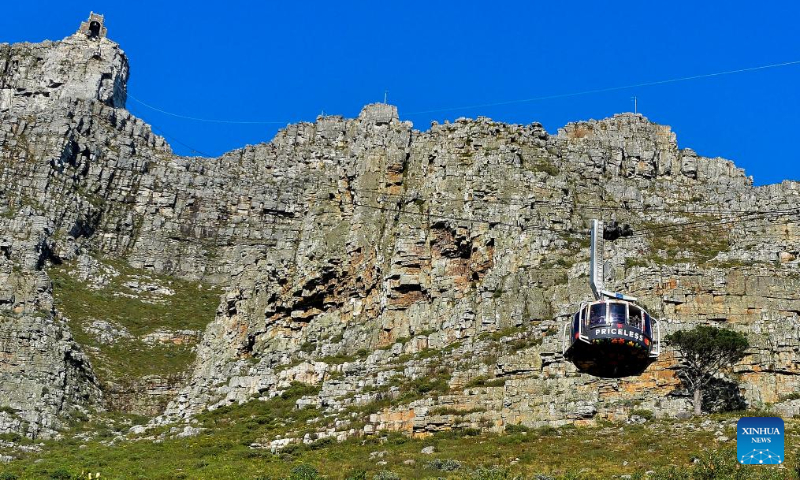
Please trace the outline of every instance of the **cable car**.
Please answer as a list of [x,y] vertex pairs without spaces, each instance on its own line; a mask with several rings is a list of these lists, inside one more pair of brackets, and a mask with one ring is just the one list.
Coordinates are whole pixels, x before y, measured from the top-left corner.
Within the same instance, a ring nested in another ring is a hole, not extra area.
[[563,337],[563,355],[572,362],[580,372],[599,377],[617,378],[641,374],[661,354],[660,323],[636,303],[636,298],[619,293],[605,290],[603,280],[603,252],[602,221],[592,220],[590,264],[590,284],[596,300],[582,303],[578,310],[564,326]]

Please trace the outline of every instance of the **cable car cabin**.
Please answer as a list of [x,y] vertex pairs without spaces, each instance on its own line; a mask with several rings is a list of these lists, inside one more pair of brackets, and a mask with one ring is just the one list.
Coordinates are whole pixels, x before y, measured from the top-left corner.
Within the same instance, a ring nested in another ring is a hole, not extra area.
[[660,328],[657,320],[653,318],[642,308],[629,301],[614,299],[604,299],[598,301],[583,303],[580,309],[564,327],[564,356],[575,364],[579,371],[600,377],[617,378],[641,374],[660,354]]

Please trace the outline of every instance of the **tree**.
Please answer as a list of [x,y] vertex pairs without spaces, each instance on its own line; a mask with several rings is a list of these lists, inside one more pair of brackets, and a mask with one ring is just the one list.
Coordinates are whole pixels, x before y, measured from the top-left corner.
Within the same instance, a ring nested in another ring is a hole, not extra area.
[[678,368],[678,377],[693,394],[694,414],[699,416],[702,411],[702,391],[713,379],[715,374],[730,367],[742,358],[749,345],[747,338],[743,335],[732,330],[701,325],[691,330],[678,331],[665,338],[680,351],[682,358]]

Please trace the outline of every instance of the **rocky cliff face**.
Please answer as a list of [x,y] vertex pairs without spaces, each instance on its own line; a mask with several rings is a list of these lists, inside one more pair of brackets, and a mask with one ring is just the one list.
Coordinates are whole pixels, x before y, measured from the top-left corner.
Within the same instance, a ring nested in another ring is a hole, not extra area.
[[[754,347],[736,369],[742,388],[729,387],[730,401],[753,405],[776,404],[783,414],[796,414],[800,350],[798,276],[800,185],[790,182],[758,188],[730,161],[703,157],[679,147],[671,130],[633,114],[568,125],[552,136],[539,125],[508,125],[481,118],[415,130],[388,104],[367,105],[356,120],[330,116],[285,128],[269,143],[247,147],[216,158],[179,158],[147,125],[124,110],[127,59],[112,41],[79,33],[57,43],[0,45],[0,380],[0,431],[51,436],[76,411],[112,406],[153,413],[152,403],[119,399],[119,389],[109,389],[99,376],[111,354],[77,338],[122,338],[120,326],[102,319],[83,324],[64,314],[70,305],[56,308],[47,269],[56,264],[72,273],[54,286],[100,284],[109,294],[164,305],[157,291],[176,282],[225,290],[215,314],[209,312],[191,372],[170,384],[140,388],[142,397],[179,391],[158,422],[188,421],[202,409],[276,395],[295,381],[318,385],[320,392],[298,401],[327,411],[332,421],[318,426],[314,437],[355,435],[388,429],[420,434],[447,428],[501,429],[510,424],[536,425],[627,418],[635,408],[670,417],[686,409],[687,401],[671,368],[676,361],[670,349],[640,377],[609,381],[581,375],[561,355],[560,327],[580,302],[589,298],[587,223],[597,217],[630,225],[633,233],[606,243],[608,283],[638,296],[670,331],[700,322],[719,323],[746,333]],[[108,316],[101,306],[85,300],[76,311]],[[141,341],[161,336],[160,329],[141,324]],[[128,268],[123,284],[102,280]],[[264,439],[264,445],[280,446],[294,439]],[[103,263],[109,256],[125,260],[115,267]],[[168,331],[166,339],[182,338],[180,331]]]

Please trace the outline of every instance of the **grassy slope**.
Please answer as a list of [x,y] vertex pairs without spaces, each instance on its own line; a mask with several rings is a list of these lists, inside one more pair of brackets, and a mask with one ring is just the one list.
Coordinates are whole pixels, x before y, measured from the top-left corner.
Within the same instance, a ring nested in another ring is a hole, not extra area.
[[[75,339],[84,346],[101,381],[122,381],[135,379],[147,375],[172,375],[184,372],[195,358],[192,346],[167,344],[157,345],[147,345],[138,337],[162,328],[177,330],[203,330],[208,323],[213,320],[219,301],[220,290],[196,283],[155,275],[142,270],[136,270],[121,262],[113,262],[106,260],[106,264],[112,265],[121,274],[111,279],[107,286],[99,290],[94,290],[70,275],[72,265],[63,265],[52,268],[47,272],[52,278],[56,307],[67,317]],[[126,328],[134,338],[124,339],[112,344],[100,344],[95,337],[84,329],[97,319],[108,320]],[[166,286],[175,291],[173,296],[161,296],[149,293],[136,292],[124,284],[132,280]]]
[[[382,471],[392,471],[400,478],[473,478],[478,479],[533,478],[539,473],[561,478],[605,478],[626,474],[643,477],[646,471],[655,470],[648,478],[799,478],[797,468],[757,467],[737,467],[735,460],[735,427],[722,428],[730,440],[720,443],[714,439],[720,420],[734,419],[747,413],[711,416],[714,422],[710,429],[702,428],[700,419],[681,422],[655,421],[647,425],[604,424],[594,427],[529,430],[520,429],[501,435],[478,435],[473,432],[446,432],[423,439],[411,439],[400,434],[392,434],[352,439],[342,443],[321,439],[309,445],[292,444],[277,455],[263,449],[250,448],[251,443],[274,438],[283,432],[301,429],[310,423],[328,423],[315,409],[296,410],[295,401],[303,395],[315,393],[315,388],[295,383],[283,396],[220,409],[200,415],[196,426],[208,429],[194,437],[179,439],[118,441],[113,445],[105,444],[119,432],[127,430],[129,423],[106,419],[68,435],[62,441],[45,443],[43,452],[31,454],[3,467],[10,478],[47,478],[79,474],[87,471],[100,472],[103,478],[187,478],[196,479],[229,478],[285,478],[299,464],[311,465],[327,478],[371,478]],[[787,466],[797,466],[800,423],[790,419],[787,423],[786,442]],[[436,460],[460,462],[461,466],[453,471],[442,471],[429,463]],[[88,441],[80,434],[88,429],[98,433]],[[435,454],[421,454],[421,448],[435,446]],[[158,436],[166,431],[150,431],[144,435]],[[379,459],[372,452],[384,452]],[[352,476],[361,470],[366,476]]]

